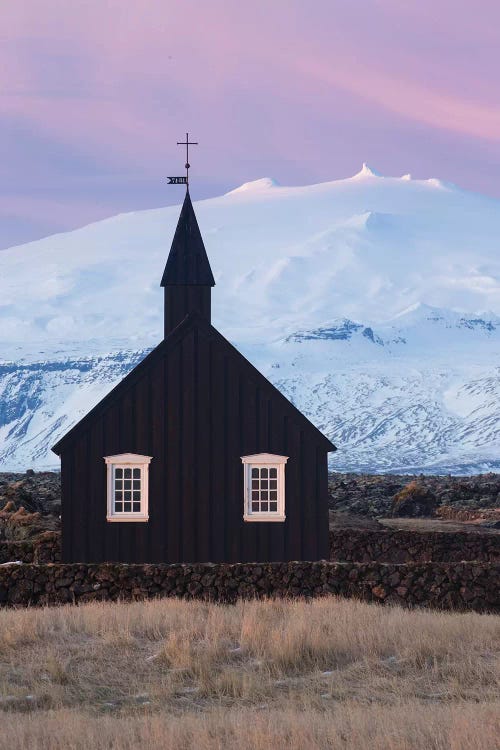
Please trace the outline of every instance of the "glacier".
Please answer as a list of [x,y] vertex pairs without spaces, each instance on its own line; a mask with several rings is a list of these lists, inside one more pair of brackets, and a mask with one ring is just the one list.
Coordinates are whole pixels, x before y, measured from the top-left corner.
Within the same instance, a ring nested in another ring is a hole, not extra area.
[[[434,178],[384,177],[365,165],[355,176],[316,185],[284,187],[268,177],[246,184],[224,195],[194,203],[216,282],[212,295],[212,322],[338,446],[330,466],[342,471],[453,473],[500,472],[500,202]],[[180,208],[172,207],[122,214],[76,230],[0,251],[0,470],[58,468],[58,460],[49,448],[162,339],[163,297],[159,284]]]

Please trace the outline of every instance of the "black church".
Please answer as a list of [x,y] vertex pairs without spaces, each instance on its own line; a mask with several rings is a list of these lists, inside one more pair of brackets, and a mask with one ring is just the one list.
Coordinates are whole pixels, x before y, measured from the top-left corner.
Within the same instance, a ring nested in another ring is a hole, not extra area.
[[54,446],[53,451],[61,457],[63,561],[147,563],[280,561],[328,559],[327,455],[336,447],[211,325],[211,291],[215,283],[188,190],[187,190],[161,283],[164,290],[164,340]]

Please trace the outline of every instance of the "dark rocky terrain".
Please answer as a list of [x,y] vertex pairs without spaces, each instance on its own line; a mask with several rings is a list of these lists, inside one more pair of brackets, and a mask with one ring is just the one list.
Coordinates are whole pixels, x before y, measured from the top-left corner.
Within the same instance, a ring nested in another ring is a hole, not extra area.
[[[330,508],[336,514],[340,513],[376,519],[399,515],[411,516],[426,515],[452,519],[456,518],[463,521],[472,520],[474,516],[483,516],[486,524],[490,522],[489,517],[496,514],[486,512],[500,507],[500,474],[491,473],[480,475],[462,477],[442,476],[377,475],[332,473],[329,478]],[[397,509],[397,496],[404,495],[410,484],[409,501],[406,505]],[[419,504],[424,512],[412,512],[412,494],[415,506],[424,496],[425,502]]]
[[33,541],[48,532],[58,531],[60,525],[60,513],[61,509],[60,490],[60,474],[53,472],[44,472],[36,473],[28,472],[24,474],[0,473],[0,541],[17,542],[28,540]]
[[0,510],[7,501],[14,502],[16,509],[23,506],[27,511],[59,516],[61,508],[60,472],[35,472],[29,470],[25,473],[0,473]]

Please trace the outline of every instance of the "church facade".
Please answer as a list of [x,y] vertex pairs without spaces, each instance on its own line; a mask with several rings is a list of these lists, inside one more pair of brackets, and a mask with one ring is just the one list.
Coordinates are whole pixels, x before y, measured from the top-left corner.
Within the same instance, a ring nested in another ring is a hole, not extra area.
[[61,459],[62,503],[62,553],[64,562],[174,563],[311,560],[328,559],[328,453],[336,447],[211,325],[211,292],[215,283],[189,194],[187,190],[161,284],[165,294],[164,340],[52,448]]

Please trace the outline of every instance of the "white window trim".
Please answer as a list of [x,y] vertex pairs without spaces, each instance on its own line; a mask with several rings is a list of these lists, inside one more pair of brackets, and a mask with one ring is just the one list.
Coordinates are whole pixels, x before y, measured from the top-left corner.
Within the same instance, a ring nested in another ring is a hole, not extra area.
[[[289,457],[285,456],[267,453],[261,453],[241,457],[244,470],[244,510],[243,519],[247,522],[284,522],[286,518],[285,511],[285,466]],[[276,468],[278,481],[277,484],[277,496],[278,508],[277,512],[264,512],[252,513],[251,508],[251,469],[254,467],[261,467]]]
[[[149,465],[153,457],[130,453],[126,453],[103,457],[107,466],[107,515],[106,517],[108,522],[147,522],[149,518],[148,511],[149,489],[148,484]],[[114,489],[114,467],[125,468],[141,468],[141,513],[136,513],[132,512],[114,513],[113,509]]]

